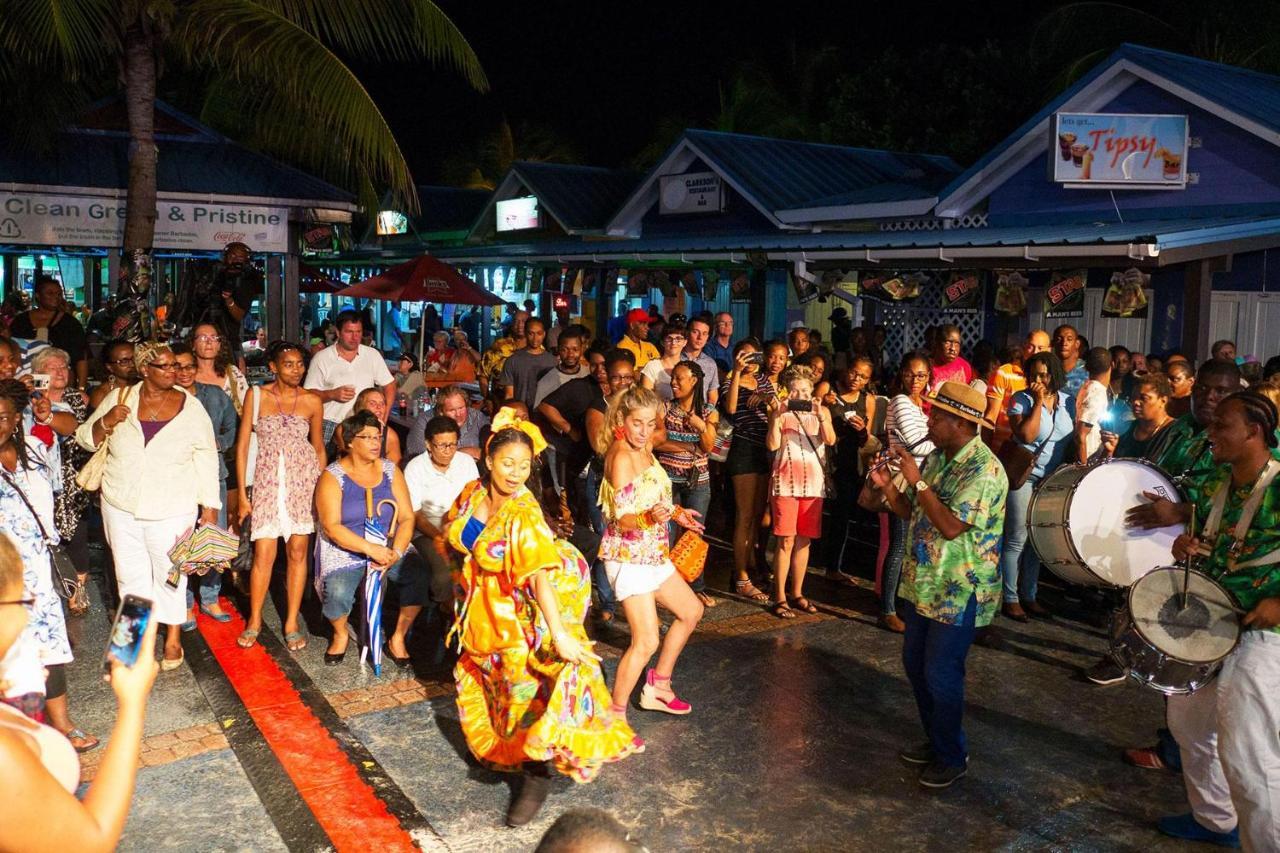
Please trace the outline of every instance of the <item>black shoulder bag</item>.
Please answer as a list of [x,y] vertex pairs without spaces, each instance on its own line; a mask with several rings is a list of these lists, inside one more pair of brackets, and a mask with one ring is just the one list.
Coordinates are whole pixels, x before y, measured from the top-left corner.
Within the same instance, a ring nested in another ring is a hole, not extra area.
[[75,565],[63,546],[53,542],[44,527],[39,515],[16,482],[6,471],[0,468],[0,473],[16,492],[30,512],[40,531],[50,557],[52,576],[55,590],[63,598],[69,601],[73,599],[82,587]]

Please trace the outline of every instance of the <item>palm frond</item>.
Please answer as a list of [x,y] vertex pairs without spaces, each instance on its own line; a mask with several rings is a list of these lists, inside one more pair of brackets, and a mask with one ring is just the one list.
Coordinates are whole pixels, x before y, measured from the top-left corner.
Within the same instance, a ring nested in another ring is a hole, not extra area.
[[1123,3],[1098,0],[1066,3],[1042,16],[1033,27],[1031,40],[1032,50],[1038,54],[1062,52],[1072,53],[1114,48],[1124,41],[1135,38],[1147,43],[1180,47],[1186,41],[1181,31],[1166,18]]
[[[244,0],[193,0],[177,23],[171,42],[188,64],[219,69],[247,90],[246,97],[257,100],[253,109],[244,113],[269,119],[257,127],[263,145],[291,147],[331,164],[344,157],[353,162],[352,175],[364,170],[373,183],[387,187],[409,213],[417,212],[417,198],[412,177],[393,133],[371,96],[351,71],[330,49],[295,23],[266,8]],[[299,133],[299,127],[321,129]],[[305,122],[289,120],[303,115]]]
[[434,63],[452,66],[478,91],[488,91],[488,81],[477,56],[466,38],[446,14],[431,0],[361,0],[357,2],[333,2],[329,0],[257,0],[257,4],[292,22],[321,41],[357,58],[405,61],[426,58]]
[[4,0],[0,5],[0,66],[12,67],[25,63],[53,67],[73,78],[108,64],[118,53],[120,44],[119,5],[109,0]]

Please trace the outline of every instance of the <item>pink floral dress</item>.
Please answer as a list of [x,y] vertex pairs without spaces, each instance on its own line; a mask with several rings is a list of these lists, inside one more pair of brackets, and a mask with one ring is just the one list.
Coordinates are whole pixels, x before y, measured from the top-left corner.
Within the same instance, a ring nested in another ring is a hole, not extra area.
[[321,470],[314,447],[310,444],[310,421],[304,417],[282,413],[259,418],[254,427],[257,438],[257,458],[252,497],[252,540],[313,534],[315,528],[313,509],[314,490]]

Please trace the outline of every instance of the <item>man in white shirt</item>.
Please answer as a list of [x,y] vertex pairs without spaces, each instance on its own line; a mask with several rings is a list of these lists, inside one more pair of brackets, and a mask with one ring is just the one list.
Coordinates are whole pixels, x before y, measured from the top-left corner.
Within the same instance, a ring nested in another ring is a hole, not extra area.
[[570,380],[589,375],[589,368],[583,359],[584,346],[586,334],[584,328],[575,325],[565,329],[560,336],[557,354],[559,359],[556,367],[546,372],[538,382],[535,392],[533,410],[553,391]]
[[331,440],[337,425],[351,413],[357,393],[371,387],[382,387],[386,400],[386,411],[392,411],[397,386],[381,354],[374,348],[362,345],[363,323],[358,312],[344,311],[338,317],[335,324],[338,336],[336,343],[313,355],[303,387],[319,394],[323,400],[324,438],[326,444]]
[[1086,464],[1102,445],[1104,431],[1111,432],[1108,421],[1110,404],[1111,358],[1109,351],[1102,347],[1095,347],[1089,351],[1083,362],[1089,378],[1078,391],[1076,407],[1076,432],[1079,463]]
[[441,525],[443,518],[465,486],[479,477],[477,466],[469,455],[457,452],[460,434],[457,421],[444,415],[431,418],[425,428],[427,452],[409,461],[404,470],[404,476],[415,513],[415,547],[429,567],[431,600],[440,605],[447,605],[451,599],[450,567],[434,545],[434,538],[442,534]]
[[687,323],[687,342],[683,352],[683,357],[698,364],[702,368],[707,402],[712,405],[717,404],[720,381],[718,364],[704,351],[711,337],[711,326],[709,321],[703,317],[695,317]]

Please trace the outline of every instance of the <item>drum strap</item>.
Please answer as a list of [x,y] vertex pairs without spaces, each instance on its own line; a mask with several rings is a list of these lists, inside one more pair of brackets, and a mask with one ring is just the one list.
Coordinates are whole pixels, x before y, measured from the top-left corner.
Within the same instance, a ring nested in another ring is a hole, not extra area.
[[[1280,462],[1272,458],[1267,464],[1256,481],[1242,509],[1241,515],[1235,526],[1234,541],[1230,549],[1232,555],[1239,554],[1243,547],[1244,541],[1254,517],[1267,489],[1280,473]],[[1222,484],[1214,495],[1211,510],[1203,532],[1204,539],[1211,541],[1216,539],[1225,511],[1228,496],[1231,491],[1231,483],[1229,479]],[[1229,566],[1229,570],[1280,563],[1280,549],[1254,560]]]

